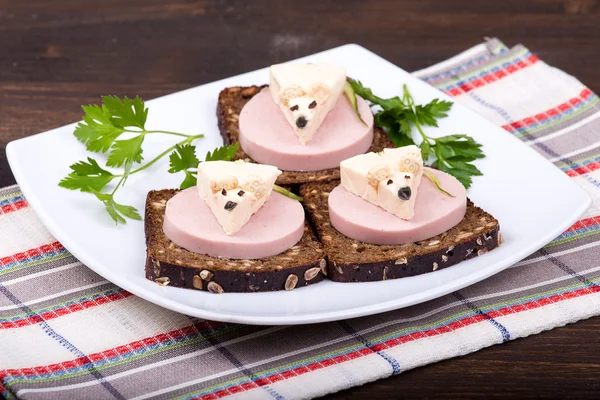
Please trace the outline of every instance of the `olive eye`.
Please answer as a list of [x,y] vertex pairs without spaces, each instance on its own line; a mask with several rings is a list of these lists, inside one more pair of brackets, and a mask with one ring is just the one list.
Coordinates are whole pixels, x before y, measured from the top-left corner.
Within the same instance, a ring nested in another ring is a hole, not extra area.
[[238,195],[238,196],[242,197],[245,193],[243,190],[241,190],[237,193]]
[[312,101],[309,105],[308,108],[311,109],[316,107],[317,106],[317,102],[316,101]]
[[290,110],[290,111],[294,112],[292,111],[295,111],[299,109],[299,106],[297,105],[295,105],[291,107]]

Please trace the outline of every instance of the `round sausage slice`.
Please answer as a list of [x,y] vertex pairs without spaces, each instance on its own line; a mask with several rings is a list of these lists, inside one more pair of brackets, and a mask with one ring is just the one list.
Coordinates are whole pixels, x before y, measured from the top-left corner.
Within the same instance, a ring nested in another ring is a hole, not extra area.
[[302,145],[278,106],[273,102],[269,89],[265,88],[251,99],[242,109],[239,119],[239,141],[244,152],[257,162],[277,166],[280,170],[293,171],[315,171],[332,168],[337,168],[342,160],[367,152],[373,141],[373,114],[363,98],[357,97],[359,111],[366,125],[359,120],[347,98],[342,94],[333,109],[326,117],[312,139],[306,145]]
[[465,189],[461,183],[452,176],[440,171],[426,168],[437,176],[443,188],[456,197],[450,197],[440,192],[428,178],[423,176],[418,191],[415,206],[415,216],[409,221],[403,220],[389,213],[383,209],[347,191],[340,185],[331,192],[328,199],[330,219],[333,227],[346,236],[363,242],[382,245],[394,245],[411,243],[427,239],[440,234],[450,229],[456,225],[465,217],[467,200]]
[[299,242],[304,233],[305,219],[303,207],[299,202],[277,193],[273,192],[265,203],[241,230],[230,236],[227,236],[210,209],[199,196],[196,186],[182,191],[168,201],[165,213],[163,228],[164,233],[173,243],[190,251],[215,257],[238,259],[254,259],[274,256],[292,247]]

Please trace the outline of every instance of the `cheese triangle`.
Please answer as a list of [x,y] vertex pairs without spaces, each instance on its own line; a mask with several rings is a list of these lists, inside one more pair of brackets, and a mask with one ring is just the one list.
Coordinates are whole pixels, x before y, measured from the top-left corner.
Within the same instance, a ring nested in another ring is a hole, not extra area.
[[199,196],[204,200],[227,235],[232,235],[239,231],[264,204],[271,194],[275,182],[281,171],[273,166],[249,163],[240,160],[235,162],[217,161],[199,163],[198,167],[197,184]]
[[298,137],[301,144],[305,144],[311,140],[327,115],[333,108],[342,92],[346,79],[345,69],[336,65],[324,64],[292,63],[287,63],[270,66],[270,89],[274,102],[279,106],[285,117]]
[[417,146],[412,145],[393,149],[385,149],[380,153],[369,153],[353,157],[341,162],[340,166],[341,182],[343,187],[348,191],[378,206],[404,220],[411,220],[414,216],[414,209],[419,187],[423,173],[423,162],[421,152]]

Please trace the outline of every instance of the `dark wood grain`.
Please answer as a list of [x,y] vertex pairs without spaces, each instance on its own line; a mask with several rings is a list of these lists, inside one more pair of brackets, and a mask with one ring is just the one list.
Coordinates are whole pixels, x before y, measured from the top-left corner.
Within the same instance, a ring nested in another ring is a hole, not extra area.
[[[95,102],[102,94],[139,95],[147,99],[348,43],[359,43],[408,70],[415,70],[443,60],[479,42],[486,36],[497,36],[510,45],[522,42],[539,54],[542,59],[576,76],[596,92],[600,92],[600,4],[595,0],[514,0],[492,1],[453,0],[387,1],[346,0],[258,1],[108,0],[93,2],[77,0],[0,0],[0,179],[0,187],[14,183],[3,151],[7,142],[78,120],[81,116],[80,105]],[[492,397],[596,397],[600,389],[600,318],[595,318],[532,337],[489,348],[470,355],[421,368],[381,381],[339,393],[329,398],[389,398],[410,397],[433,398]]]

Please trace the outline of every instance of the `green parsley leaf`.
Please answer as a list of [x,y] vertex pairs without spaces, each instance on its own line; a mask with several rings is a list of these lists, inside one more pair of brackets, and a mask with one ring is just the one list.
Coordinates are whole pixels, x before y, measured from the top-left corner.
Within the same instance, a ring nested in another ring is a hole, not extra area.
[[433,161],[431,165],[454,176],[467,188],[472,184],[472,176],[482,175],[480,171],[471,163],[477,159],[485,157],[480,145],[472,137],[465,135],[449,135],[438,138],[427,137],[421,126],[428,126],[437,127],[439,119],[447,117],[453,103],[448,101],[435,99],[424,105],[416,105],[406,85],[404,85],[402,98],[397,96],[389,99],[385,99],[375,96],[369,88],[365,88],[359,81],[349,80],[354,92],[362,97],[374,107],[376,125],[384,129],[391,141],[397,146],[403,146],[415,144],[413,137],[413,127],[419,133],[422,139],[419,145],[424,162]]
[[[71,165],[71,173],[59,182],[59,186],[69,189],[93,193],[104,205],[108,213],[117,224],[126,222],[126,218],[140,220],[141,216],[134,207],[117,203],[114,198],[114,194],[125,182],[129,175],[144,170],[175,149],[170,156],[170,172],[183,171],[186,175],[181,187],[186,188],[196,184],[196,168],[199,162],[195,154],[195,147],[188,144],[192,141],[203,137],[203,135],[186,135],[179,133],[160,130],[147,131],[145,127],[148,111],[142,99],[136,96],[133,100],[125,96],[122,100],[116,96],[102,96],[102,105],[81,106],[85,114],[73,133],[77,139],[85,144],[87,150],[94,152],[108,153],[107,166],[123,168],[122,174],[116,175],[104,169],[92,158]],[[168,148],[143,166],[132,171],[133,164],[143,162],[143,151],[142,146],[147,133],[161,133],[187,137],[176,146]],[[231,159],[236,153],[238,144],[231,149],[227,146],[207,155],[216,159]],[[120,180],[110,195],[102,192],[106,185],[118,176]],[[124,132],[137,134],[127,139],[118,140]]]
[[418,117],[419,122],[424,125],[432,126],[437,127],[437,119],[448,117],[448,113],[454,103],[446,101],[441,101],[438,99],[434,99],[429,103],[424,106],[419,106],[421,105],[415,107],[416,111],[415,113]]
[[384,110],[394,108],[406,108],[406,106],[399,97],[394,97],[389,99],[385,99],[375,96],[369,88],[365,88],[360,81],[349,79],[350,84],[356,95],[358,95],[365,100],[377,105],[381,106]]
[[424,140],[421,144],[420,147],[422,155],[423,161],[425,163],[427,163],[428,160],[430,155],[431,147],[429,142]]
[[375,115],[375,122],[378,126],[383,128],[386,132],[388,136],[397,147],[400,147],[415,144],[412,138],[410,125],[406,118],[400,117],[405,113],[396,109],[390,110],[384,110]]
[[[181,190],[197,185],[197,167],[200,162],[195,153],[196,147],[188,144],[183,145],[177,145],[174,150],[170,155],[170,166],[169,173],[175,173],[183,171],[186,174],[180,186]],[[234,145],[224,146],[214,149],[211,154],[210,150],[206,156],[205,161],[231,161],[235,156],[239,147],[239,143],[235,143]]]
[[186,189],[190,187],[196,186],[197,182],[197,179],[196,172],[186,170],[185,173],[185,177],[183,181],[180,186],[181,190]]
[[474,160],[460,156],[454,156],[448,157],[444,155],[448,153],[448,144],[453,142],[445,142],[447,143],[438,142],[434,147],[434,149],[437,159],[434,165],[441,170],[450,174],[457,178],[467,189],[471,186],[472,182],[471,176],[478,176],[482,175],[481,171],[474,165],[465,160],[473,161]]
[[195,152],[196,147],[188,144],[177,145],[174,151],[170,155],[170,166],[169,173],[176,173],[181,171],[185,171],[185,176],[180,186],[180,189],[185,189],[196,185],[197,181],[196,175],[197,173],[196,169],[200,161],[197,159]]
[[95,160],[89,157],[88,158],[88,162],[80,161],[70,166],[73,171],[59,182],[59,186],[72,190],[79,190],[85,192],[90,192],[89,188],[99,191],[103,189],[115,176],[111,173],[101,168]]
[[235,156],[239,148],[239,142],[234,143],[236,144],[231,145],[227,145],[214,149],[212,153],[210,151],[206,153],[205,161],[231,161]]
[[142,220],[141,216],[135,207],[131,206],[124,205],[113,202],[115,207],[117,211],[126,217],[136,220]]
[[141,134],[130,139],[116,141],[113,146],[107,160],[107,166],[114,167],[120,167],[125,164],[129,169],[134,162],[139,163],[143,160],[142,151],[142,146],[144,138],[144,134]]
[[174,173],[186,170],[190,168],[197,168],[199,161],[195,154],[196,146],[188,144],[184,144],[183,146],[179,145],[176,146],[174,151],[169,155],[170,163],[170,169],[167,171],[170,173]]
[[90,188],[90,190],[104,205],[106,210],[117,225],[121,223],[125,224],[127,222],[123,216],[136,220],[140,220],[142,219],[138,211],[134,207],[125,205],[119,204],[114,200],[113,194],[105,194]]
[[90,157],[87,158],[88,161],[80,161],[70,166],[74,173],[78,175],[108,175],[112,176],[112,173],[100,167],[96,160]]
[[72,190],[79,190],[83,192],[89,192],[91,188],[98,191],[103,189],[114,177],[105,175],[97,176],[83,176],[72,173],[65,177],[59,182],[59,186],[65,188]]
[[114,126],[111,121],[111,115],[107,108],[103,106],[93,105],[81,106],[85,113],[83,118],[83,122],[78,123],[74,133],[78,140],[86,144],[86,150],[93,152],[107,152],[113,143],[124,131],[124,129]]
[[148,110],[145,106],[145,104],[141,98],[137,96],[132,100],[125,96],[122,101],[118,96],[102,96],[103,106],[111,113],[111,121],[114,126],[122,128],[131,127],[136,127],[144,131],[147,118]]

